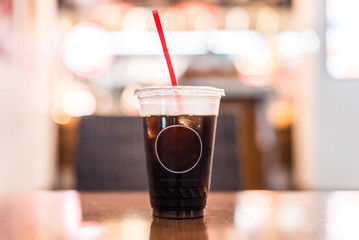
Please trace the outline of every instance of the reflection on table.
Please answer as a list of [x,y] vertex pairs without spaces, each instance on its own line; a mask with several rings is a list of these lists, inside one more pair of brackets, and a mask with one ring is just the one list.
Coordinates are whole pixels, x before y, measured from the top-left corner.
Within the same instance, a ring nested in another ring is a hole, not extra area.
[[359,229],[357,225],[359,218],[359,192],[354,191],[320,192],[284,192],[264,191],[222,192],[211,192],[210,194],[206,217],[186,220],[177,220],[163,219],[152,217],[148,194],[144,192],[81,193],[74,191],[52,191],[47,192],[5,193],[0,194],[0,235],[2,239],[171,239],[317,239],[359,239]]

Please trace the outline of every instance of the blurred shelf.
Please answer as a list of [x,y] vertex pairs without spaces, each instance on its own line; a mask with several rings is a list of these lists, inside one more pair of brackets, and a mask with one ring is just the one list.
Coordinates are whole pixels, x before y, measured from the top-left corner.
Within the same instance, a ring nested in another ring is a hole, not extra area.
[[202,79],[184,80],[183,83],[185,85],[200,85],[211,86],[219,88],[223,88],[225,91],[225,95],[224,99],[227,100],[255,99],[259,100],[263,100],[272,92],[272,88],[267,86],[261,87],[254,87],[243,84],[239,79],[224,79],[220,80],[216,79],[211,79],[205,78],[207,79]]

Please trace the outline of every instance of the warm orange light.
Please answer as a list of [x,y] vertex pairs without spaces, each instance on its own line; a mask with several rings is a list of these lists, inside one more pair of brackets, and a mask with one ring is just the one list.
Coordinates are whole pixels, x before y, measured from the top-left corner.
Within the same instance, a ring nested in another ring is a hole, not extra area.
[[249,28],[250,22],[250,18],[248,13],[244,8],[238,7],[234,7],[229,10],[226,16],[226,21],[225,23],[226,29],[235,30],[244,30]]
[[275,127],[279,129],[287,128],[288,127],[292,124],[293,120],[292,111],[292,105],[290,101],[286,100],[276,100],[272,102],[271,102],[267,110],[266,115],[268,121]]
[[[181,2],[173,5],[169,8],[168,12],[175,12],[179,16],[185,16],[185,22],[187,25],[186,30],[212,30],[217,28],[219,19],[219,11],[216,5],[206,2]],[[165,15],[168,17],[170,14]]]
[[127,2],[103,2],[103,3],[96,4],[90,12],[90,20],[98,23],[105,27],[106,29],[111,30],[122,30],[122,24],[123,18],[127,11],[136,6],[135,4]]
[[150,10],[146,8],[136,7],[134,7],[130,9],[124,14],[122,28],[125,31],[144,31],[148,30],[149,26],[148,27],[150,21],[152,26],[152,20],[152,15]]
[[63,41],[62,54],[63,61],[68,69],[74,74],[83,78],[92,78],[104,72],[111,64],[113,60],[113,55],[112,45],[106,29],[97,24],[88,22],[84,22],[77,25],[70,30]]
[[60,104],[56,104],[52,107],[51,112],[51,117],[54,122],[61,125],[67,124],[71,121],[72,117],[63,110]]
[[280,18],[276,10],[270,7],[264,7],[258,12],[256,26],[257,30],[261,32],[266,32],[275,33],[279,31],[280,23]]
[[163,27],[167,30],[179,30],[183,31],[187,30],[187,21],[186,14],[183,10],[183,9],[176,7],[171,7],[167,9],[164,15]]

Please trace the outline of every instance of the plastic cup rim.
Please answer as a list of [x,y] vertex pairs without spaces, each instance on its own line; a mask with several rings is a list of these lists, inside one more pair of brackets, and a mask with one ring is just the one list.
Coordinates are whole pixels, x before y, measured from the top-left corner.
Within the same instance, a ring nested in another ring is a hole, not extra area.
[[224,89],[216,88],[217,87],[203,86],[152,86],[150,87],[146,87],[134,90],[134,95],[141,99],[142,98],[146,98],[162,96],[187,96],[196,97],[194,96],[203,97],[219,97],[225,96]]

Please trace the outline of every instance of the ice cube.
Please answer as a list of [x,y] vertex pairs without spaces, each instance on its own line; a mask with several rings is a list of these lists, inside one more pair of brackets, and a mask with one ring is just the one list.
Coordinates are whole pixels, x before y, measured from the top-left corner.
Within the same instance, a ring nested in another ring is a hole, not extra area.
[[178,122],[179,124],[187,126],[197,130],[200,128],[202,122],[202,118],[201,116],[189,115],[182,115],[178,117]]

